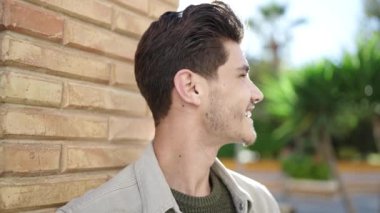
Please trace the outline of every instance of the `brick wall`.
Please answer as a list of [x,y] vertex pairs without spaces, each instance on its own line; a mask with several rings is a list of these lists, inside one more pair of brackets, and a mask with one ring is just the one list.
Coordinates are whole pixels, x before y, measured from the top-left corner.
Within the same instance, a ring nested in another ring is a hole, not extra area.
[[144,100],[138,91],[134,78],[133,67],[134,53],[140,36],[153,20],[166,10],[176,10],[179,0],[0,0],[0,212],[52,212],[64,203],[107,180],[121,168],[137,158],[146,145],[153,138],[154,128],[150,112]]

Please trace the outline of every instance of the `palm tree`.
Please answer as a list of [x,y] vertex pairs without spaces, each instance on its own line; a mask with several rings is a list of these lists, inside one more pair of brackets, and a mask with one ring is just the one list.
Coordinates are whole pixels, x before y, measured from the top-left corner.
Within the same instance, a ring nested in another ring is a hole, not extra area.
[[346,53],[343,57],[340,63],[336,65],[337,75],[339,75],[339,80],[337,83],[340,90],[347,92],[341,98],[350,103],[352,114],[358,117],[359,120],[364,121],[368,123],[372,123],[373,131],[373,137],[378,150],[380,153],[380,83],[380,73],[378,69],[380,66],[380,35],[373,33],[371,38],[365,38],[360,42],[358,44],[358,48],[357,52],[352,54]]
[[355,212],[351,201],[349,198],[338,169],[337,169],[334,151],[332,144],[332,136],[340,136],[346,134],[357,125],[358,120],[356,115],[352,113],[352,103],[345,99],[345,91],[341,90],[339,82],[340,75],[336,71],[336,65],[328,61],[315,65],[310,65],[298,71],[285,75],[285,79],[280,78],[279,83],[276,91],[271,90],[274,88],[264,87],[264,92],[266,95],[266,109],[275,116],[282,121],[280,125],[273,133],[281,137],[290,137],[297,138],[306,135],[310,135],[318,152],[322,156],[327,160],[331,173],[338,184],[338,189],[348,212]]
[[368,18],[373,20],[375,25],[376,25],[374,30],[379,32],[380,30],[380,0],[364,0],[364,4],[365,14],[366,14]]
[[376,146],[377,146],[378,152],[380,152],[380,81],[380,73],[378,70],[380,66],[380,35],[373,32],[372,37],[365,39],[359,43],[357,54],[347,55],[343,65],[347,67],[347,64],[355,64],[354,72],[352,72],[355,84],[357,92],[355,94],[356,103],[359,103],[358,107],[361,112],[361,119],[372,121],[373,127],[373,134]]
[[270,59],[274,73],[278,73],[281,60],[281,52],[284,47],[288,44],[291,39],[291,29],[306,22],[305,18],[300,18],[290,21],[285,19],[287,10],[287,5],[274,2],[268,4],[263,6],[259,10],[261,17],[259,18],[252,18],[248,21],[248,25],[252,30],[260,36],[264,43],[264,48],[269,51],[270,55]]

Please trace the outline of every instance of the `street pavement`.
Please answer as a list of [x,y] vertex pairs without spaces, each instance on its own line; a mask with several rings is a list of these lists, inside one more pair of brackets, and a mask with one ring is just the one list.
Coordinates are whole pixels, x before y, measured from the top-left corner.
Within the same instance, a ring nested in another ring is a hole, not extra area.
[[[251,171],[240,169],[237,171],[240,172],[247,176],[260,182],[267,186],[282,206],[291,208],[296,213],[346,213],[346,212],[343,206],[341,197],[339,194],[330,192],[325,194],[321,193],[314,194],[309,192],[307,193],[295,193],[285,190],[286,179],[282,173],[277,171]],[[377,171],[373,172],[346,172],[342,174],[342,178],[347,187],[349,195],[352,200],[357,213],[380,213],[380,172]]]
[[[281,203],[286,204],[292,207],[296,213],[346,213],[346,212],[342,204],[342,201],[340,197],[325,198],[308,196],[293,196],[285,198],[283,196],[277,197],[276,195],[277,200]],[[350,196],[352,200],[357,213],[380,213],[380,195],[372,193],[365,194],[362,193],[358,194],[351,194]]]

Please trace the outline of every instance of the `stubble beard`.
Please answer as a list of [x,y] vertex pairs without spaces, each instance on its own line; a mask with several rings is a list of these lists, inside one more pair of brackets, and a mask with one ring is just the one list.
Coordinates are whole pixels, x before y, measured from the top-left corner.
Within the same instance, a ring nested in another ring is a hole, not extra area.
[[[240,143],[246,146],[253,144],[256,138],[256,133],[253,127],[252,127],[253,140],[246,139],[246,125],[244,124],[246,118],[245,113],[235,107],[226,106],[222,102],[223,98],[217,91],[212,91],[209,98],[210,102],[209,107],[205,114],[205,124],[207,131],[212,133],[223,140],[221,145],[234,142],[235,143]],[[238,125],[240,126],[233,126]]]

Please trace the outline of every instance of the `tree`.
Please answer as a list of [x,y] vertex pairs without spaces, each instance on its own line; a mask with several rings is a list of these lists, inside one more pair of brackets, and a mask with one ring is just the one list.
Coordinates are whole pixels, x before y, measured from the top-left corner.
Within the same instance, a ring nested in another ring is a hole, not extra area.
[[348,212],[355,212],[354,208],[345,188],[336,165],[335,155],[332,144],[332,136],[341,136],[346,134],[357,125],[358,120],[356,115],[352,114],[354,105],[345,95],[346,91],[341,90],[341,75],[337,71],[337,66],[327,60],[320,63],[307,66],[299,70],[283,76],[283,80],[281,76],[277,87],[273,91],[273,87],[265,87],[264,92],[266,96],[265,108],[280,121],[280,125],[273,133],[279,137],[289,137],[296,138],[308,136],[314,141],[315,146],[318,151],[328,162],[331,173],[338,183],[338,189],[342,197]]
[[363,39],[358,45],[358,51],[354,54],[346,54],[343,61],[342,60],[341,68],[347,70],[347,67],[354,67],[347,77],[352,78],[347,82],[351,82],[351,85],[346,85],[352,96],[353,101],[357,104],[356,109],[360,112],[359,115],[361,120],[366,120],[371,122],[373,127],[373,136],[379,153],[380,151],[380,75],[378,69],[380,66],[380,34],[373,33],[371,37]]
[[259,18],[252,18],[248,21],[248,25],[253,31],[259,35],[264,43],[264,48],[269,51],[270,59],[272,65],[272,69],[274,73],[278,73],[281,60],[281,52],[284,47],[288,44],[291,38],[291,31],[293,28],[306,22],[305,18],[300,18],[293,20],[286,20],[285,17],[287,10],[287,5],[274,2],[268,4],[263,6],[259,10],[261,17]]
[[372,19],[374,26],[374,30],[379,32],[380,30],[380,0],[364,0],[364,5],[365,13],[370,20],[371,21]]

